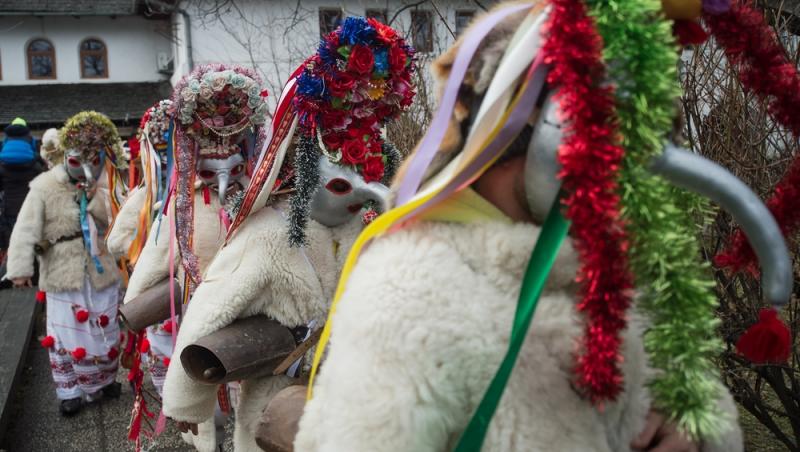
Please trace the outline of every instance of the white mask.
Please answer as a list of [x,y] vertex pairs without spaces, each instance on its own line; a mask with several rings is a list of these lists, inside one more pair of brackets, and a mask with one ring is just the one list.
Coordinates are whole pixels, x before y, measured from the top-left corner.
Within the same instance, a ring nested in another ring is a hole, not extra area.
[[84,188],[91,188],[96,183],[102,172],[105,156],[102,151],[89,154],[73,149],[71,149],[66,152],[64,163],[66,171],[71,179],[78,182],[79,187]]
[[551,96],[546,99],[541,112],[536,122],[531,140],[528,147],[525,170],[525,190],[529,208],[532,216],[539,224],[543,223],[551,206],[558,194],[561,183],[556,176],[560,170],[560,166],[557,160],[557,152],[563,137],[563,133],[558,115],[558,104]]
[[386,186],[378,182],[367,183],[356,171],[349,167],[330,162],[323,154],[319,159],[319,167],[320,185],[313,197],[310,204],[310,217],[316,221],[328,227],[334,227],[345,223],[360,212],[365,203],[372,201],[376,203],[378,212],[387,211],[389,190]]
[[197,165],[197,175],[203,183],[211,188],[217,188],[220,203],[224,204],[226,196],[229,186],[238,181],[245,175],[245,162],[244,157],[240,154],[234,154],[224,159],[206,158],[200,158]]

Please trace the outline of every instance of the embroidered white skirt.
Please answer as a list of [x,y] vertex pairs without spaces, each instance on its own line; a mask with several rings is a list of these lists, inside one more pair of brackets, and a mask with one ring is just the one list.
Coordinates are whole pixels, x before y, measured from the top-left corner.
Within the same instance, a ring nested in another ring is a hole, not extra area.
[[168,320],[159,324],[148,327],[146,333],[150,346],[148,353],[148,366],[152,381],[160,397],[162,394],[162,390],[167,370],[173,351],[173,341],[171,332],[169,327],[165,328],[168,325],[172,325],[172,321]]
[[58,398],[64,400],[93,394],[114,381],[118,369],[120,332],[117,317],[119,298],[118,284],[97,291],[87,278],[84,282],[82,290],[65,292],[48,292],[46,311],[48,336],[52,337],[53,346],[49,347],[51,368]]

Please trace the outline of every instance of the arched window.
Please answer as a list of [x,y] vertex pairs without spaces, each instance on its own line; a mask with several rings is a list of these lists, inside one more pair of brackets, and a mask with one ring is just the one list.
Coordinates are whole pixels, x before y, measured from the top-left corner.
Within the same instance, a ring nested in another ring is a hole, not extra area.
[[56,79],[56,60],[54,47],[51,42],[45,39],[38,38],[31,41],[26,48],[28,67],[28,75],[29,79]]
[[105,44],[98,39],[90,38],[81,42],[80,49],[81,73],[81,78],[108,78],[108,73],[107,50]]

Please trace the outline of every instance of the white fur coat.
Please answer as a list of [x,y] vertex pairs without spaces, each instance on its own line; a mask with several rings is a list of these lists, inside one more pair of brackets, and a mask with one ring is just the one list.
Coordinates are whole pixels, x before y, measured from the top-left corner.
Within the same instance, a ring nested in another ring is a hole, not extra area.
[[107,247],[110,253],[118,258],[126,256],[133,241],[137,230],[140,211],[145,202],[147,191],[138,187],[131,191],[121,207],[108,233],[106,240]]
[[[157,220],[152,226],[145,245],[130,278],[124,301],[128,302],[145,290],[165,279],[169,276],[169,250],[170,234],[169,227],[170,215],[174,215],[174,201],[172,201],[168,215],[163,215],[160,224]],[[218,250],[225,238],[225,229],[219,217],[220,205],[217,196],[210,196],[210,205],[205,205],[201,190],[196,190],[194,198],[194,232],[193,245],[194,251],[198,258],[199,268],[202,274]],[[176,276],[182,282],[183,268],[179,261],[180,253],[176,242],[174,249],[176,264]]]
[[[316,320],[320,325],[324,322],[343,259],[361,227],[359,217],[341,227],[330,229],[310,219],[306,230],[308,245],[303,248],[290,248],[287,235],[286,204],[263,207],[247,220],[230,243],[216,257],[208,269],[204,282],[197,288],[186,313],[178,336],[174,357],[168,371],[164,387],[163,411],[166,415],[177,420],[198,423],[212,417],[216,395],[216,385],[204,385],[193,380],[188,376],[177,358],[185,347],[200,338],[227,326],[237,319],[263,314],[288,327],[294,327]],[[277,376],[244,381],[236,414],[235,451],[260,451],[255,442],[255,430],[262,411],[275,393],[293,382],[288,376]]]
[[[314,389],[314,397],[306,406],[294,447],[297,452],[442,451],[453,449],[505,354],[522,277],[540,228],[532,225],[491,222],[468,224],[422,222],[375,240],[361,256],[335,314],[329,351]],[[645,385],[648,369],[641,339],[643,320],[632,312],[624,339],[624,392],[601,413],[573,389],[571,383],[576,343],[582,333],[582,324],[575,310],[575,286],[573,282],[578,265],[575,251],[567,244],[560,251],[507,387],[487,435],[483,451],[629,451],[629,443],[642,429],[651,402]],[[742,451],[741,433],[735,425],[718,444],[706,443],[703,450]],[[725,388],[721,406],[736,420],[736,410]]]
[[[71,183],[63,165],[58,165],[35,178],[30,184],[30,190],[22,206],[10,239],[6,278],[31,277],[34,272],[34,245],[41,240],[55,241],[60,238],[72,236],[81,232],[79,217],[79,190]],[[98,230],[98,245],[103,273],[98,273],[82,238],[57,243],[49,248],[39,259],[40,267],[39,288],[45,292],[59,292],[80,290],[87,273],[94,288],[101,289],[111,286],[119,281],[119,273],[113,258],[106,250],[103,241],[103,234],[108,225],[106,203],[107,190],[99,190],[87,206],[87,210],[96,223]]]

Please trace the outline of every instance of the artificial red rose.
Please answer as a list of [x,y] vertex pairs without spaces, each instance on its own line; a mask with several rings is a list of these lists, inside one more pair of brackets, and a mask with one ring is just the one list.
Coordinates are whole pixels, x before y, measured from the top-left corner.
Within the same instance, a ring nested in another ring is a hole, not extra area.
[[86,357],[86,352],[85,348],[81,347],[77,348],[71,352],[71,354],[74,360],[79,361]]
[[141,342],[139,348],[139,352],[142,353],[147,353],[150,349],[150,344],[148,339],[144,338]]
[[42,347],[46,348],[50,348],[54,346],[55,342],[55,339],[51,336],[49,335],[45,337],[40,341]]
[[370,156],[366,161],[363,166],[362,175],[366,183],[367,182],[376,182],[380,181],[383,177],[384,173],[384,164],[381,156]]
[[170,358],[164,356],[162,360],[165,367],[169,367],[170,363]]
[[398,37],[394,29],[373,18],[369,18],[367,21],[376,31],[376,35],[379,40],[385,43],[389,43]]
[[107,355],[109,359],[113,360],[116,359],[119,354],[119,352],[117,348],[115,347],[110,349]]
[[223,116],[227,114],[230,110],[230,106],[225,104],[220,104],[216,109],[216,113],[221,116]]
[[347,69],[361,75],[366,75],[371,73],[374,65],[374,56],[369,47],[361,44],[356,44],[352,49],[348,61]]
[[340,149],[344,141],[342,133],[329,133],[322,136],[324,144],[330,150],[335,150]]
[[81,323],[83,323],[87,321],[89,317],[89,312],[83,309],[79,310],[75,313],[76,320]]
[[328,130],[340,128],[344,127],[346,124],[346,120],[347,112],[343,110],[328,109],[321,113],[321,119],[323,128]]
[[392,73],[400,73],[405,69],[407,61],[407,57],[406,52],[402,48],[397,45],[393,45],[389,50],[388,57],[390,69]]
[[98,317],[98,322],[100,326],[104,328],[105,327],[107,326],[109,322],[109,318],[107,315],[103,314]]
[[167,320],[169,321],[165,321],[162,325],[162,329],[166,332],[171,334],[173,330],[173,325],[174,325],[172,320]]
[[355,85],[355,79],[350,75],[346,73],[340,73],[337,77],[332,79],[328,80],[328,88],[333,95],[337,97],[343,97],[351,91]]
[[363,162],[367,152],[367,148],[363,140],[359,139],[352,139],[344,142],[342,149],[342,159],[345,163],[358,164]]

